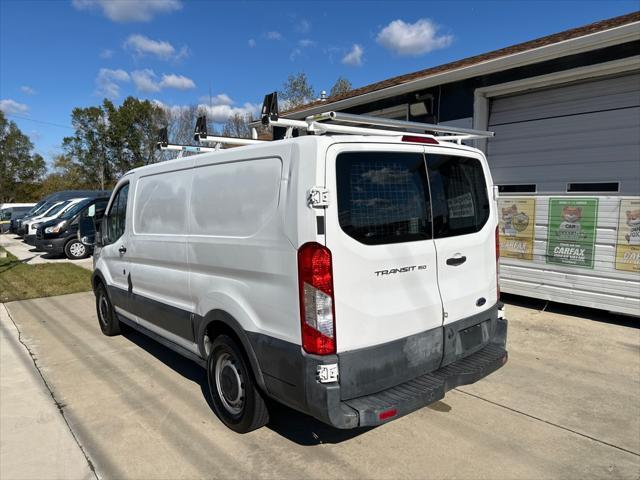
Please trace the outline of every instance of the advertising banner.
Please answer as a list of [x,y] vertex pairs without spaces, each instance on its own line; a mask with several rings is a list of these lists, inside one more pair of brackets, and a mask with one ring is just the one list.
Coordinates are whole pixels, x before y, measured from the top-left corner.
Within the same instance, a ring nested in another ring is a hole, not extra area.
[[499,230],[500,252],[501,256],[526,260],[533,260],[533,250],[535,226],[535,198],[505,198],[498,200],[499,213],[500,217],[499,222]]
[[640,272],[640,199],[621,199],[620,204],[617,233],[616,252],[616,260],[615,269],[634,272]]
[[576,198],[567,197],[563,198],[549,198],[547,248],[546,262],[551,263],[586,268],[593,268],[594,262],[598,205],[598,198]]

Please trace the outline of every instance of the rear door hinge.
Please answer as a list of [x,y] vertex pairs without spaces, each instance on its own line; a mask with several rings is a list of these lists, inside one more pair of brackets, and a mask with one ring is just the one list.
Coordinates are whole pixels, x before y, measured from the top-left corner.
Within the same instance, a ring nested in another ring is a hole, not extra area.
[[323,208],[328,207],[329,203],[329,191],[324,187],[314,186],[308,191],[307,198],[307,205],[311,208]]

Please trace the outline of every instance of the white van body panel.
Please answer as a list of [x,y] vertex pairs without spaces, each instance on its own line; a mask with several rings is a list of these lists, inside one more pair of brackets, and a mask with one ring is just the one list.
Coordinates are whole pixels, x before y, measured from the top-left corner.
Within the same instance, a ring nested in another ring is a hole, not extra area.
[[[468,151],[456,151],[455,156],[473,158],[481,163],[482,167],[491,209],[488,220],[479,232],[434,239],[438,258],[438,283],[443,304],[445,325],[467,317],[472,313],[479,313],[492,307],[498,299],[495,248],[495,232],[497,224],[497,207],[493,197],[493,184],[486,158],[480,152]],[[448,265],[446,259],[466,256],[466,261],[458,265]],[[427,146],[426,153],[441,154],[443,149]]]
[[[337,191],[336,158],[342,152],[367,152],[414,153],[422,156],[424,149],[422,145],[390,143],[342,143],[331,146],[326,155],[326,185],[332,198],[326,213],[326,244],[332,253],[334,278],[337,344],[338,352],[347,351],[380,344],[442,326],[442,305],[438,288],[436,249],[432,239],[418,241],[369,245],[361,243],[344,232],[339,223],[338,201],[335,195]],[[378,271],[408,268],[412,269],[406,273],[382,274]]]

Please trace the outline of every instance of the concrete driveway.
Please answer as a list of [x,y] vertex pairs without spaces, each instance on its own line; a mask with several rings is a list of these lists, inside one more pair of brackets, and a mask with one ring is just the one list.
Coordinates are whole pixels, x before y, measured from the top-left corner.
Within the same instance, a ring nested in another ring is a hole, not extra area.
[[91,256],[84,259],[76,260],[70,260],[63,256],[54,256],[42,251],[37,251],[34,247],[23,242],[22,238],[10,233],[0,234],[0,246],[4,248],[19,259],[29,264],[68,262],[76,264],[84,268],[91,270],[93,269],[93,261]]
[[479,383],[449,392],[444,400],[384,426],[368,430],[338,431],[282,406],[274,410],[270,426],[242,436],[227,429],[212,412],[204,393],[206,380],[202,369],[134,331],[111,339],[101,335],[95,316],[93,294],[84,293],[6,304],[10,314],[65,415],[69,426],[101,478],[391,478],[511,478],[535,479],[640,478],[640,333],[638,320],[616,318],[573,307],[557,312],[539,311],[526,305],[508,305],[510,361],[504,368]]

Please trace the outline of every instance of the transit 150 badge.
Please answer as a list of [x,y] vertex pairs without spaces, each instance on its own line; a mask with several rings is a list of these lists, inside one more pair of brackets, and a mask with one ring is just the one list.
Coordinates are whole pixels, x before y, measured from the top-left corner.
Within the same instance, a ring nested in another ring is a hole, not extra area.
[[640,199],[621,199],[620,204],[617,233],[616,252],[616,258],[615,269],[634,272],[640,272]]
[[500,218],[499,223],[499,232],[500,250],[501,256],[526,260],[533,260],[533,254],[534,235],[535,227],[535,198],[500,198],[498,202]]
[[598,199],[594,198],[553,198],[549,199],[548,218],[547,252],[546,259],[547,263],[566,265],[587,268],[593,268],[594,264],[596,234],[598,207]]

